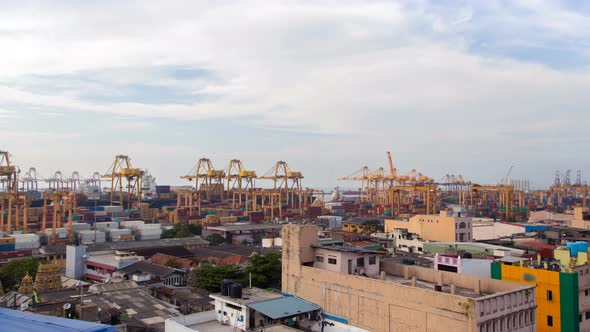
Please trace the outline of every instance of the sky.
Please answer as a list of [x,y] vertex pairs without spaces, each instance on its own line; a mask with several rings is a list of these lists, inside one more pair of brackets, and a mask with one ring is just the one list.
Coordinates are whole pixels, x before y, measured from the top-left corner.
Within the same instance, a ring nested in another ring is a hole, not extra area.
[[10,151],[13,160],[23,171],[34,166],[42,177],[48,177],[58,170],[67,175],[77,170],[84,178],[96,171],[106,173],[116,154],[130,155],[133,166],[149,170],[159,184],[189,184],[180,179],[201,158],[210,158],[218,169],[225,168],[230,159],[241,159],[246,168],[265,174],[279,159],[287,162],[292,170],[304,173],[303,187],[356,186],[336,180],[367,165],[372,169],[387,167],[386,151],[391,151],[395,167],[403,174],[415,169],[437,180],[452,173],[481,184],[499,182],[513,164],[512,178],[529,179],[535,188],[551,185],[556,170],[582,170],[584,179],[590,179],[588,123],[590,118],[590,4],[585,1],[382,1],[378,0],[256,1],[0,1],[0,150]]

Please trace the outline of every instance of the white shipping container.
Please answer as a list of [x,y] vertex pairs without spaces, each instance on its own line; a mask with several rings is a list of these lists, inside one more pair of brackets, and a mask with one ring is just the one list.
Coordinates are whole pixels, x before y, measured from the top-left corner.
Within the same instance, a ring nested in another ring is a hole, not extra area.
[[140,238],[140,240],[155,240],[160,239],[160,235],[141,235]]
[[145,224],[143,221],[139,220],[140,221],[137,220],[133,221],[122,221],[120,222],[121,228],[130,228],[128,229],[136,228],[140,226]]
[[84,223],[72,223],[72,227],[74,231],[85,230],[90,230],[91,228],[90,224]]
[[138,231],[139,234],[162,234],[162,230],[160,229],[143,229]]
[[109,229],[111,230],[107,230],[106,232],[112,235],[127,234],[131,234],[131,230],[129,229]]
[[99,230],[114,229],[118,229],[118,223],[116,222],[112,222],[97,222],[96,224],[96,228]]
[[138,229],[142,230],[143,229],[161,229],[161,224],[144,224],[139,226],[138,225]]

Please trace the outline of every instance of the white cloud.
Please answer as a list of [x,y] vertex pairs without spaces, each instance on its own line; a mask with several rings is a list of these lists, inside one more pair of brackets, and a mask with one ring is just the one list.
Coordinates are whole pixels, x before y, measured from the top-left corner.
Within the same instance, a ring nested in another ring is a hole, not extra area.
[[[173,1],[164,6],[157,2],[127,3],[38,4],[36,9],[6,8],[0,13],[0,45],[3,50],[0,75],[0,105],[27,105],[61,112],[90,112],[113,113],[125,118],[140,118],[137,122],[117,124],[144,128],[155,119],[171,118],[183,120],[238,119],[252,127],[281,128],[305,134],[309,132],[340,135],[335,140],[322,140],[323,151],[346,152],[352,147],[338,148],[344,135],[353,135],[353,139],[346,141],[367,156],[393,146],[412,160],[418,160],[420,153],[447,159],[444,149],[464,151],[465,158],[481,158],[493,153],[496,159],[509,158],[518,152],[504,152],[507,144],[516,149],[547,141],[547,133],[565,126],[577,127],[590,120],[585,108],[589,101],[590,76],[586,70],[559,71],[546,65],[513,60],[509,54],[491,56],[473,53],[470,43],[488,44],[491,49],[511,48],[526,45],[551,47],[550,42],[560,37],[571,40],[571,48],[581,55],[588,54],[588,16],[564,9],[551,2],[481,3],[445,8],[429,1],[406,4],[381,1],[327,1],[305,2],[286,1],[216,2]],[[211,95],[216,98],[185,104],[178,103],[154,104],[135,102],[99,102],[86,100],[83,95],[90,89],[107,95],[121,93],[115,86],[138,83],[167,87],[195,95]],[[214,73],[215,78],[208,80],[173,80],[160,70],[169,66],[204,68]],[[38,80],[37,75],[48,75],[57,89],[39,92],[29,86],[47,83],[48,79]],[[85,75],[93,77],[91,81],[59,79]],[[515,138],[518,132],[529,136]],[[300,149],[309,152],[310,145]]]

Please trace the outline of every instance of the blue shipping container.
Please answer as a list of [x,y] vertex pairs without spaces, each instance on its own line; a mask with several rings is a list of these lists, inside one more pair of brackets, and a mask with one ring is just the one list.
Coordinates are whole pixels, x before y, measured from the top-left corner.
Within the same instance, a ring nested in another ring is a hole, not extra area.
[[0,251],[15,251],[15,245],[13,244],[1,244],[0,247]]

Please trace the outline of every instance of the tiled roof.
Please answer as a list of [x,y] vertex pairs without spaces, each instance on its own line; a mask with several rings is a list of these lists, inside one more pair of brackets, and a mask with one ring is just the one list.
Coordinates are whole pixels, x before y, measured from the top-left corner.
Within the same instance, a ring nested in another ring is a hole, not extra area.
[[188,271],[191,267],[195,265],[195,264],[192,260],[184,258],[177,257],[160,253],[158,253],[152,256],[151,255],[150,259],[151,263],[163,266],[167,266],[170,261],[173,260],[180,264],[180,268]]
[[137,272],[146,273],[162,278],[167,277],[175,272],[175,270],[166,266],[158,265],[143,261],[140,261],[119,270],[121,272],[128,274]]

